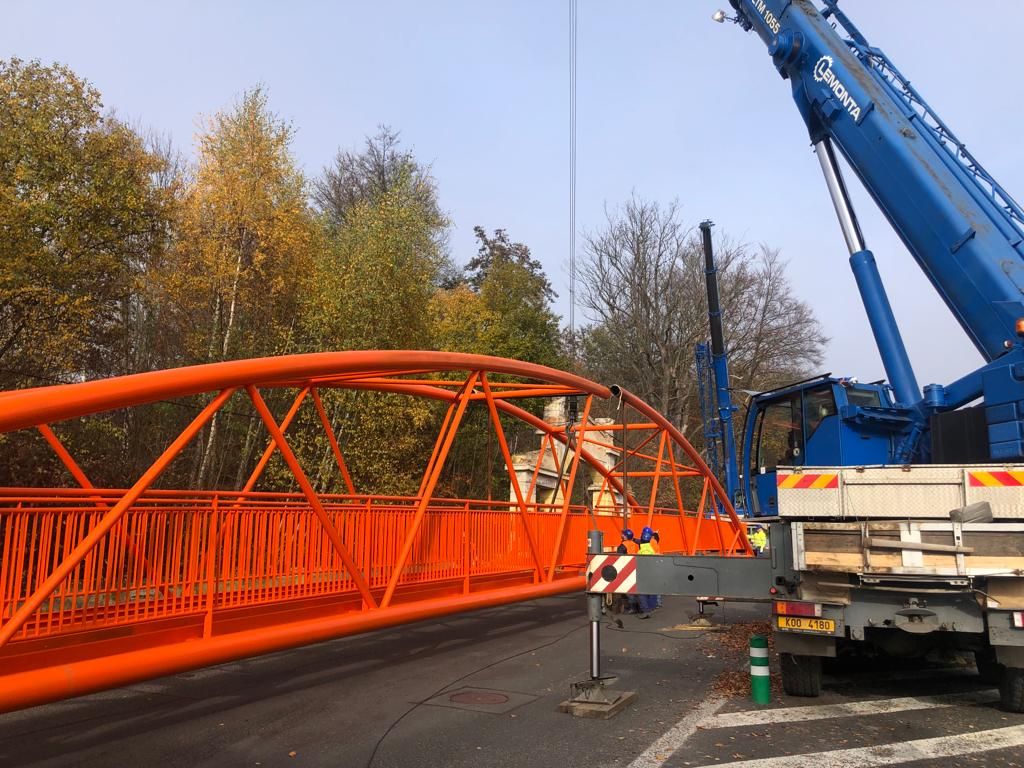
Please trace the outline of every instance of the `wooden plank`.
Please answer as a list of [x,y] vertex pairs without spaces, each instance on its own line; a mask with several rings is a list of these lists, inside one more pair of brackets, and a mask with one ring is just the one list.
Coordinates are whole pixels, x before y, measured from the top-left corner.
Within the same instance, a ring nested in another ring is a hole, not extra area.
[[[833,572],[858,573],[862,572],[899,574],[904,573],[913,573],[913,569],[904,569],[901,556],[895,553],[875,551],[872,556],[872,567],[868,570],[864,570],[861,555],[854,553],[826,552],[806,552],[806,564],[808,569],[825,570]],[[999,569],[1009,572],[1020,569],[1020,560],[1012,557],[986,557],[969,554],[966,558],[967,575],[971,575],[972,570],[990,570]],[[957,576],[955,554],[924,554],[921,567],[929,569],[937,575]]]
[[865,544],[871,548],[876,548],[908,550],[927,552],[938,552],[968,554],[975,552],[973,547],[958,547],[953,545],[881,539],[876,537],[868,539]]

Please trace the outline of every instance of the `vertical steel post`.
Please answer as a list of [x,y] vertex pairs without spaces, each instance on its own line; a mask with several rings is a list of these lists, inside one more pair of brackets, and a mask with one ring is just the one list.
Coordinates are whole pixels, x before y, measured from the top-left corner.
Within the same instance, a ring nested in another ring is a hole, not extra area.
[[603,600],[603,595],[588,595],[588,612],[593,614],[596,603],[597,618],[591,618],[590,625],[590,679],[596,681],[601,679],[601,667],[600,626],[600,605]]
[[716,265],[714,259],[711,231],[712,223],[709,219],[700,223],[705,261],[705,276],[711,341],[712,363],[715,383],[716,405],[723,443],[725,470],[725,485],[730,501],[734,500],[739,486],[738,467],[732,421],[733,407],[729,386],[728,363],[724,339]]
[[[600,634],[601,608],[604,598],[603,594],[587,594],[588,616],[590,622],[590,678],[595,681],[601,679],[600,644]],[[603,553],[603,534],[599,529],[588,530],[588,553],[592,555],[599,555]]]

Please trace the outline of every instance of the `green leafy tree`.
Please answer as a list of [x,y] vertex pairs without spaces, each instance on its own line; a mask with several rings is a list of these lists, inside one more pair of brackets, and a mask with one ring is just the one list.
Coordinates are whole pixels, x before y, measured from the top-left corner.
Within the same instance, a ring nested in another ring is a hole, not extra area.
[[[432,326],[437,348],[518,359],[556,367],[565,367],[557,319],[551,308],[554,292],[539,261],[532,259],[528,246],[511,240],[501,228],[490,237],[482,227],[475,227],[475,232],[479,245],[478,253],[467,265],[460,282],[451,287],[438,289],[431,302]],[[508,479],[505,467],[492,437],[493,427],[485,410],[479,408],[468,411],[465,424],[453,449],[451,466],[442,480],[454,495],[480,497],[507,494]],[[536,438],[522,424],[510,420],[503,425],[512,444],[532,445]],[[536,411],[542,407],[540,403],[523,403],[526,407]]]
[[550,307],[555,294],[540,262],[532,258],[529,249],[525,244],[511,241],[506,232],[498,228],[491,237],[480,226],[473,228],[480,246],[477,254],[465,267],[464,283],[436,293],[432,306],[436,341],[439,347],[512,358],[557,367],[564,365],[557,316]]
[[[310,285],[301,308],[302,340],[308,350],[429,349],[432,341],[430,302],[447,262],[446,243],[448,222],[439,209],[433,180],[411,154],[397,149],[397,134],[384,132],[368,141],[364,153],[340,153],[335,163],[314,186],[314,200],[321,210],[323,248],[314,252]],[[414,493],[429,455],[436,428],[437,405],[394,395],[355,392],[325,393],[325,403],[345,452],[357,488],[368,486],[392,493]],[[331,450],[309,412],[296,424],[295,439],[324,490],[341,490],[338,474],[331,471]],[[271,479],[286,476],[279,464],[271,467]]]
[[[176,181],[164,155],[147,149],[146,142],[124,123],[104,113],[98,91],[65,66],[15,59],[0,61],[0,390],[129,373],[144,365],[137,353],[144,302],[145,273],[167,246],[175,216]],[[120,413],[61,427],[62,437],[95,482],[116,484],[130,450],[128,414]],[[71,480],[56,458],[37,436],[25,431],[0,436],[0,484],[63,484]]]
[[44,380],[109,375],[126,371],[127,317],[146,267],[165,244],[173,190],[154,181],[165,168],[164,158],[147,150],[139,136],[115,118],[102,116],[99,92],[66,67],[11,59],[0,63],[0,306],[0,363],[4,388]]

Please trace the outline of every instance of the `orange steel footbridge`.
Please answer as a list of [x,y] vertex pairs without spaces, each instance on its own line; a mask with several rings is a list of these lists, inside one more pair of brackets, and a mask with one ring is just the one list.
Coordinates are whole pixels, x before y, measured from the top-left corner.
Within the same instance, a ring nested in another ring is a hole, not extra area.
[[[225,362],[80,383],[0,393],[0,433],[35,430],[66,468],[76,487],[0,487],[0,712],[220,662],[456,612],[585,589],[586,532],[596,528],[614,543],[625,521],[658,529],[664,552],[751,555],[743,527],[720,484],[682,434],[660,414],[631,393],[543,366],[488,356],[422,351],[375,351],[312,354]],[[333,389],[367,390],[438,402],[439,430],[415,496],[384,496],[354,485],[336,431],[320,394]],[[59,436],[66,424],[185,396],[199,403],[194,417],[146,470],[120,488],[95,487]],[[194,490],[162,487],[161,474],[228,406],[256,413],[268,437],[265,450],[242,489]],[[499,501],[438,496],[438,482],[468,410],[482,408],[508,471],[509,492]],[[346,494],[318,493],[284,433],[303,407],[328,442]],[[531,469],[516,471],[506,432],[519,420],[540,444]],[[540,398],[575,397],[580,419],[557,427],[532,414]],[[294,481],[289,492],[257,491],[261,476],[276,452]],[[551,465],[559,466],[555,491],[545,503],[537,501],[539,475]],[[278,419],[263,397],[289,398],[292,406]],[[605,400],[619,416],[596,424],[592,413]],[[572,492],[585,472],[595,479],[587,493]]]

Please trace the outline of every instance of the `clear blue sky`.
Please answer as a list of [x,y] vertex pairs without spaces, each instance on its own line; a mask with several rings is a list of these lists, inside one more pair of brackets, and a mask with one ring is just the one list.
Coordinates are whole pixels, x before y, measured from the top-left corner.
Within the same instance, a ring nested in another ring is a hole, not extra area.
[[[453,219],[452,255],[463,263],[474,253],[472,227],[505,228],[542,260],[560,296],[557,309],[568,316],[568,0],[310,2],[48,3],[7,0],[0,29],[0,55],[64,62],[102,91],[105,104],[123,117],[171,134],[180,148],[190,151],[197,116],[229,106],[241,92],[259,82],[268,86],[273,108],[298,128],[294,152],[309,175],[317,174],[339,148],[357,148],[379,123],[396,127],[421,160],[432,164],[444,207]],[[845,248],[802,123],[759,38],[709,18],[725,0],[580,0],[578,62],[578,221],[583,233],[601,225],[606,205],[615,206],[632,193],[662,202],[678,198],[691,225],[708,217],[732,237],[781,248],[798,293],[811,303],[832,338],[824,368],[868,380],[884,376],[847,266]],[[873,44],[882,47],[1000,182],[1020,200],[1024,195],[1024,102],[1018,77],[1024,4],[1012,0],[901,2],[845,0],[843,6]],[[865,236],[878,259],[922,383],[955,379],[980,359],[871,202],[852,179]]]

